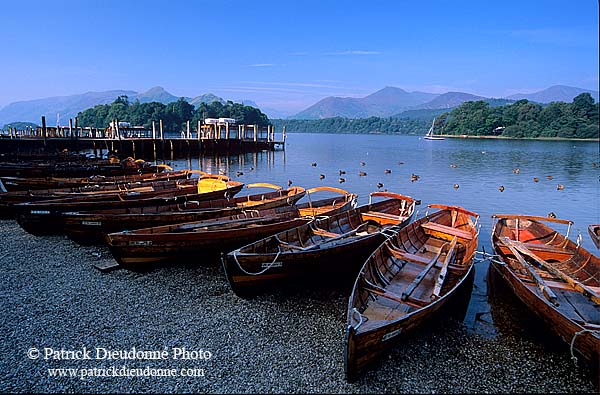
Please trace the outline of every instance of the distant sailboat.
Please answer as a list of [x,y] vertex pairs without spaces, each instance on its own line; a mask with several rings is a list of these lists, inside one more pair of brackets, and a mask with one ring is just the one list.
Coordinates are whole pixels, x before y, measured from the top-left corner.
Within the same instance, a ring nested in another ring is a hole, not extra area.
[[435,117],[430,128],[424,137],[424,139],[431,140],[442,140],[446,139],[444,137],[434,136],[433,134],[435,119]]

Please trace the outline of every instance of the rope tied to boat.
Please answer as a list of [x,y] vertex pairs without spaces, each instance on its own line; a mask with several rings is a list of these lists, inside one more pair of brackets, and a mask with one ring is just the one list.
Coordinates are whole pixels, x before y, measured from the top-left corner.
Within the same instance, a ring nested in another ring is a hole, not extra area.
[[574,351],[574,344],[577,337],[585,333],[589,333],[600,332],[600,330],[596,329],[587,329],[587,328],[575,333],[570,343],[570,347],[571,359],[576,367],[578,366],[577,364],[578,358],[575,356]]
[[388,227],[381,230],[380,233],[385,237],[388,239],[390,239],[396,236],[400,230],[400,229],[397,225],[393,225],[393,226]]
[[356,331],[363,323],[363,316],[354,306],[352,310],[352,315],[358,315],[358,323],[352,328]]
[[[487,261],[493,262],[502,265],[506,264],[501,260],[499,255],[494,254],[490,254],[486,252],[484,247],[483,251],[475,251],[475,256],[473,259],[475,263],[479,263]],[[483,257],[479,258],[478,259],[477,255],[481,255]]]
[[254,273],[246,271],[241,265],[238,260],[237,255],[237,250],[232,253],[233,257],[238,267],[241,271],[247,275],[254,276],[262,275],[263,274],[273,267],[281,253],[281,249],[278,245],[278,251],[274,258],[272,262],[271,262],[262,270],[258,272]]

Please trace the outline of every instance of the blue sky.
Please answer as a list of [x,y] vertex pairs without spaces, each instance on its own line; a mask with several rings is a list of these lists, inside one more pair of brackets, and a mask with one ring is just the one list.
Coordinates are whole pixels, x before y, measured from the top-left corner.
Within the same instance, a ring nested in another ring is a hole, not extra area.
[[41,1],[16,0],[3,2],[0,11],[0,107],[14,101],[113,89],[146,90],[159,84],[176,96],[194,96],[209,92],[233,100],[250,99],[262,106],[292,112],[299,111],[327,96],[361,97],[387,86],[438,93],[457,90],[487,96],[500,97],[519,92],[531,92],[559,84],[598,90],[598,4],[597,0],[555,1],[548,0],[458,1],[272,1],[182,1],[121,0]]

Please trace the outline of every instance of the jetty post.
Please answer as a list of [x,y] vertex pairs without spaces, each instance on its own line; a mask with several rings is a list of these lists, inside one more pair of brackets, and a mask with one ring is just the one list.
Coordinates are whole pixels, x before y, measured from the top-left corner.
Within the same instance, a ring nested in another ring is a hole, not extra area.
[[43,144],[45,148],[47,144],[47,138],[46,121],[45,116],[42,116],[41,120],[42,122],[42,126]]
[[78,118],[76,117],[74,118],[74,122],[75,140],[76,152],[79,153],[79,143],[78,122]]

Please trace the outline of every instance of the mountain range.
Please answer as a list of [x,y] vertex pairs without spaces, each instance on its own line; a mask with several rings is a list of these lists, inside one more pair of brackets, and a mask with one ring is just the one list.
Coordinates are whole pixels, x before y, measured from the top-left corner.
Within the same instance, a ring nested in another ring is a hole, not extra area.
[[[502,99],[493,99],[462,92],[450,92],[438,94],[417,91],[409,92],[397,87],[386,87],[363,98],[337,97],[327,97],[296,114],[286,118],[291,119],[319,119],[332,117],[365,118],[373,116],[380,117],[431,118],[468,101],[485,100],[493,106],[505,104],[522,99],[543,103],[558,101],[571,102],[574,97],[582,93],[590,93],[598,102],[598,91],[560,85],[556,85],[540,91],[526,94],[515,94]],[[115,90],[100,92],[89,92],[81,94],[15,102],[0,109],[0,125],[18,121],[40,123],[40,115],[46,115],[48,124],[55,124],[54,113],[59,115],[61,124],[65,124],[79,112],[100,104],[108,104],[114,101],[118,96],[127,95],[131,103],[138,99],[141,103],[155,101],[167,103],[180,99],[158,86],[141,93],[129,90]],[[224,99],[211,93],[207,93],[192,98],[184,97],[190,104],[197,106],[201,103],[210,103],[216,101],[227,103]],[[271,118],[285,118],[286,113],[273,108],[260,108]],[[233,101],[255,107],[259,107],[253,100],[241,99]]]
[[[54,125],[57,120],[53,118],[55,114],[60,118],[59,122],[63,125],[68,123],[68,119],[76,116],[79,112],[97,105],[112,103],[118,96],[126,95],[131,103],[137,100],[142,103],[155,101],[167,104],[180,98],[173,95],[161,87],[156,86],[142,93],[128,90],[114,90],[99,92],[88,92],[81,94],[54,97],[25,101],[14,102],[0,109],[0,125],[18,121],[40,123],[41,115],[45,115],[47,124]],[[218,101],[225,104],[225,100],[211,93],[207,93],[193,98],[183,97],[187,101],[196,106],[203,102],[208,103]]]
[[582,93],[589,93],[598,103],[598,91],[595,91],[579,88],[561,85],[555,85],[541,91],[528,94],[515,94],[507,97],[507,99],[516,100],[525,99],[540,103],[549,103],[555,101],[571,102],[573,98]]
[[386,87],[374,93],[362,98],[335,97],[331,96],[323,99],[304,110],[287,118],[292,119],[318,119],[334,117],[359,118],[364,118],[372,116],[383,117],[432,117],[450,109],[454,108],[467,101],[485,100],[493,106],[508,104],[517,100],[524,99],[544,104],[554,101],[571,102],[573,98],[582,93],[590,93],[598,102],[598,92],[580,88],[558,85],[533,93],[512,95],[505,98],[488,98],[462,92],[449,92],[441,94],[434,94],[422,92],[408,92],[402,89],[393,87]]

